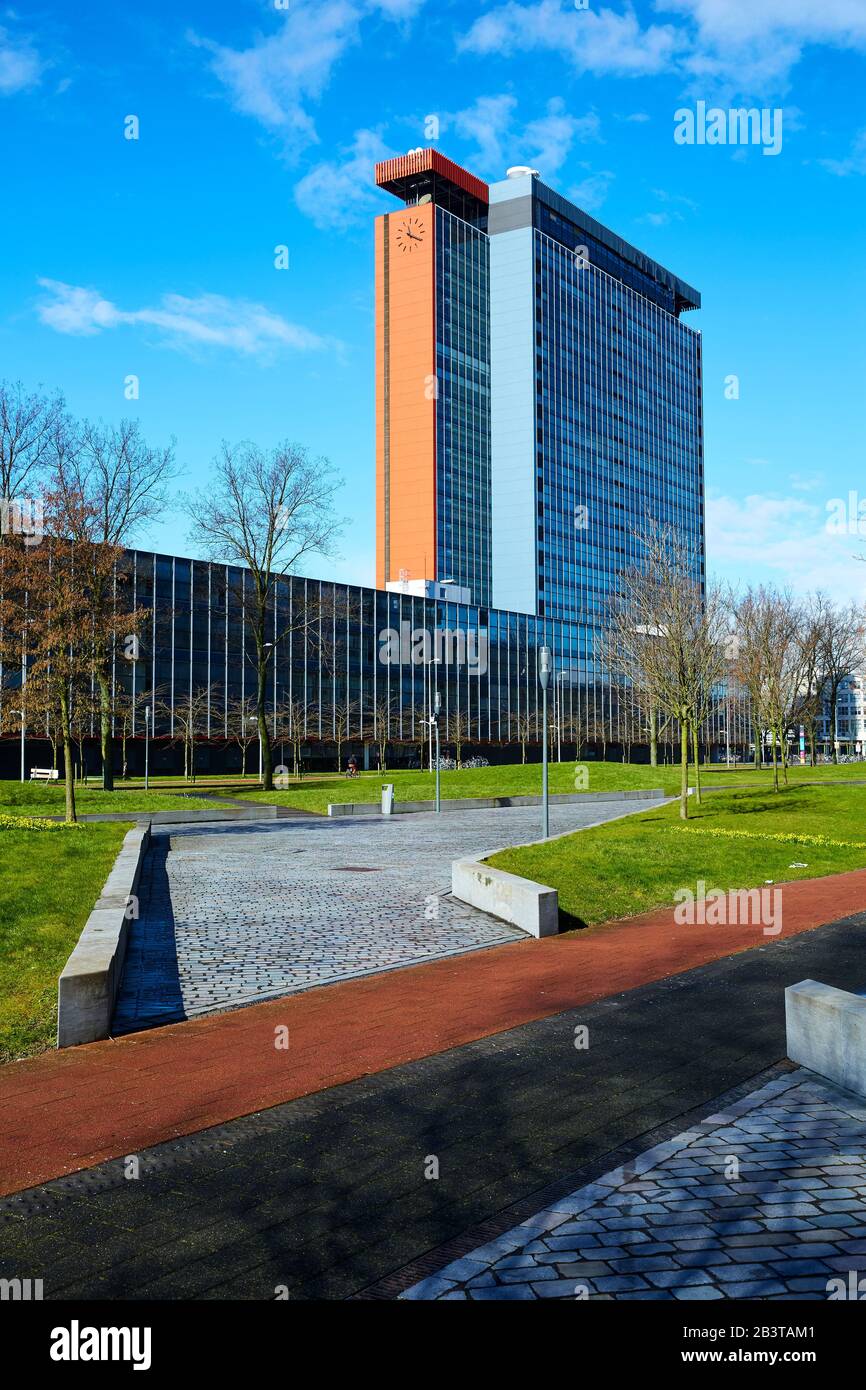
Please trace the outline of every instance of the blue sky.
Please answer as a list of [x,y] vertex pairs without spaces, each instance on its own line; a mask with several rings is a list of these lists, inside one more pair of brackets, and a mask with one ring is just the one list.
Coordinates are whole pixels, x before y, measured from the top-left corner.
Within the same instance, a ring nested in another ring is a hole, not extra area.
[[[866,582],[858,535],[827,533],[828,502],[855,492],[864,499],[864,193],[866,189],[866,0],[591,0],[583,11],[570,0],[459,0],[150,1],[142,7],[92,2],[85,13],[37,2],[0,12],[0,114],[6,195],[0,263],[0,375],[62,389],[75,413],[108,420],[135,413],[154,442],[175,436],[183,486],[201,484],[221,439],[294,440],[329,458],[346,479],[341,508],[351,519],[339,561],[318,571],[366,583],[373,576],[373,216],[396,205],[371,183],[374,160],[430,143],[490,181],[514,163],[533,163],[549,183],[702,290],[704,308],[688,320],[704,334],[709,568],[732,580],[762,579],[862,598]],[[702,101],[724,108],[745,104],[783,110],[783,149],[768,157],[760,147],[676,144],[674,112]],[[189,553],[184,518],[176,511],[140,540],[161,550]],[[140,400],[124,400],[124,379],[139,376]],[[274,269],[274,247],[289,247],[289,269]],[[139,140],[123,138],[129,115],[139,117]],[[424,138],[429,115],[439,121],[439,140]],[[739,399],[725,398],[730,375],[739,379]]]

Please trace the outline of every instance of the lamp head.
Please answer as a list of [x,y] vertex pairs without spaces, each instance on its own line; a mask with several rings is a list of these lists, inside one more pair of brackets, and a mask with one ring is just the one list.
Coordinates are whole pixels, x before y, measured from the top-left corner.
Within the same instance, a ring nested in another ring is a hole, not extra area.
[[544,645],[539,649],[538,656],[538,664],[539,678],[542,689],[547,690],[552,669],[552,654],[549,646]]

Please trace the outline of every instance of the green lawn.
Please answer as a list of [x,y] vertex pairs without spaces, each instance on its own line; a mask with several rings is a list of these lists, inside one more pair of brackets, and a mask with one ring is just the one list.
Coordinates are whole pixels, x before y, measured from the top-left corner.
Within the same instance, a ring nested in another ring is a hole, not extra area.
[[[78,814],[114,812],[133,814],[150,811],[196,809],[211,809],[224,803],[204,800],[190,793],[151,790],[106,792],[97,786],[76,786],[76,807]],[[62,783],[48,784],[0,780],[0,813],[10,815],[43,816],[63,815],[65,808],[65,791]]]
[[108,875],[128,827],[124,822],[38,830],[0,829],[0,1061],[7,1062],[55,1045],[57,980]]
[[[866,866],[866,787],[828,785],[820,787],[792,787],[777,794],[763,791],[722,792],[708,796],[699,808],[691,798],[689,822],[681,823],[676,804],[548,842],[504,851],[489,859],[495,866],[558,889],[561,909],[588,925],[673,903],[676,890],[704,879],[708,890],[758,887],[765,882],[813,878]],[[827,839],[848,844],[814,844],[806,838],[781,842],[767,837],[780,834]],[[714,835],[708,831],[737,831],[735,836]]]
[[[267,793],[253,787],[245,791],[240,786],[231,793],[249,800],[271,802],[326,814],[328,803],[374,802],[379,800],[383,782],[394,782],[397,800],[433,799],[435,792],[435,775],[429,772],[402,771],[365,773],[355,780],[340,775],[312,774],[284,790]],[[674,795],[679,790],[680,772],[677,766],[652,767],[642,764],[589,761],[580,765],[588,770],[587,785],[575,786],[575,762],[550,763],[550,793],[590,792],[660,787]],[[535,763],[441,772],[441,795],[446,798],[505,796],[541,792],[541,766]],[[727,769],[721,764],[702,770],[702,786],[725,786],[735,782],[771,787],[772,771],[756,772],[750,765]],[[817,780],[824,781],[866,779],[866,764],[841,764],[812,768],[796,766],[789,770],[790,781]],[[689,781],[695,779],[692,767]]]

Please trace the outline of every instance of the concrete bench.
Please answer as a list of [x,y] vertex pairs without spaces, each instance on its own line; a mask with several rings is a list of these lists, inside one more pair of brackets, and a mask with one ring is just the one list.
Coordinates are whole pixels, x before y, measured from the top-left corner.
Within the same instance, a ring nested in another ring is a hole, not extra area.
[[149,824],[129,830],[99,898],[58,980],[58,1048],[108,1038],[123,966],[130,921],[137,910],[135,900],[142,866],[150,838],[150,828]]
[[866,1096],[866,998],[808,979],[785,989],[787,1053],[791,1060],[862,1096]]
[[508,922],[532,936],[539,938],[558,934],[559,929],[558,893],[555,889],[495,868],[487,864],[467,859],[452,861],[452,892],[453,896],[479,909]]

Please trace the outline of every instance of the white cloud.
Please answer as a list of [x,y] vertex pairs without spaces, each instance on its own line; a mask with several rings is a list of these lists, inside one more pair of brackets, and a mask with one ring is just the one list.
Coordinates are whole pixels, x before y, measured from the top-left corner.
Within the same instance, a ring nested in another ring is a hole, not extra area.
[[700,83],[709,84],[732,96],[741,93],[769,97],[786,91],[792,71],[808,46],[823,45],[866,51],[866,7],[861,0],[655,0],[655,9],[665,15],[683,15],[693,36],[693,49],[682,65]]
[[467,161],[485,174],[504,177],[506,163],[511,163],[505,148],[510,137],[517,105],[517,99],[509,93],[492,96],[481,96],[469,107],[445,117],[443,125],[452,127],[463,140],[474,141],[476,147]]
[[374,0],[370,7],[374,10],[380,10],[385,17],[397,21],[411,19],[423,6],[426,0]]
[[538,168],[543,178],[549,180],[556,175],[569,156],[574,145],[602,140],[599,115],[592,111],[580,116],[569,113],[563,98],[555,97],[549,99],[542,114],[524,123],[518,119],[518,100],[511,92],[478,97],[470,107],[442,116],[442,130],[453,130],[463,141],[475,144],[466,159],[468,166],[484,177],[501,180],[510,164],[527,164]]
[[376,131],[360,130],[355,133],[353,144],[342,159],[317,163],[298,183],[295,190],[295,200],[300,210],[321,228],[341,227],[364,220],[377,202],[373,170],[375,163],[389,157],[391,153]]
[[194,33],[187,35],[191,43],[209,53],[211,71],[222,84],[234,109],[259,121],[266,129],[282,138],[286,153],[290,155],[319,140],[307,105],[320,99],[340,58],[359,40],[363,21],[376,18],[408,22],[425,0],[292,0],[287,10],[277,12],[279,27],[267,35],[257,34],[248,47],[235,49]]
[[857,536],[828,533],[827,522],[830,515],[824,502],[810,502],[800,497],[779,497],[758,493],[741,498],[710,494],[706,501],[707,555],[710,570],[735,584],[770,582],[789,587],[799,595],[823,589],[838,598],[862,601],[866,593],[866,564],[857,556],[866,556],[866,544]]
[[661,212],[650,212],[637,219],[650,225],[659,227],[667,225],[673,220],[682,220],[682,214],[676,211],[672,212],[663,211]]
[[602,7],[576,11],[573,5],[565,7],[557,0],[540,0],[536,3],[519,3],[515,0],[508,1],[477,19],[458,41],[460,49],[484,55],[496,53],[506,56],[519,51],[552,51],[563,55],[579,74],[647,75],[666,70],[686,41],[676,26],[652,24],[643,29],[631,6],[621,13]]
[[845,45],[866,42],[866,9],[861,0],[783,0],[655,0],[655,10],[666,13],[681,12],[697,24],[701,43],[707,47],[730,48],[759,43],[771,36],[782,36],[799,44],[833,42]]
[[596,212],[603,204],[615,175],[612,171],[605,170],[594,173],[589,173],[578,183],[569,188],[566,196],[579,207],[589,212]]
[[846,157],[840,160],[832,159],[823,159],[818,162],[832,173],[841,177],[847,177],[853,174],[866,174],[866,129],[862,129],[856,136],[849,153]]
[[583,142],[600,140],[600,121],[596,113],[591,112],[582,117],[576,117],[567,112],[562,98],[554,98],[548,103],[547,114],[527,124],[521,136],[521,143],[527,154],[529,163],[540,168],[543,177],[549,177],[556,173],[565,161],[575,141]]
[[27,38],[15,38],[6,28],[0,27],[0,95],[12,95],[36,86],[40,81],[44,64],[33,44]]
[[567,0],[506,0],[475,20],[458,41],[459,48],[478,54],[507,56],[523,50],[559,54],[578,74],[641,76],[670,72],[686,77],[699,96],[762,96],[766,100],[786,90],[792,69],[808,45],[824,45],[866,51],[866,5],[863,0],[653,0],[656,21],[643,25],[629,0],[620,11],[594,1],[587,10],[578,10]]
[[205,294],[192,298],[176,294],[165,294],[156,306],[125,311],[93,289],[42,278],[38,283],[50,295],[36,307],[40,321],[57,332],[75,336],[92,336],[117,327],[142,325],[155,328],[167,346],[192,350],[211,347],[226,348],[248,356],[266,356],[280,349],[310,350],[325,347],[325,341],[310,331],[292,323],[262,305],[242,299],[231,299],[217,294]]

